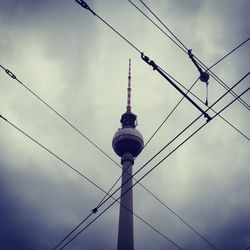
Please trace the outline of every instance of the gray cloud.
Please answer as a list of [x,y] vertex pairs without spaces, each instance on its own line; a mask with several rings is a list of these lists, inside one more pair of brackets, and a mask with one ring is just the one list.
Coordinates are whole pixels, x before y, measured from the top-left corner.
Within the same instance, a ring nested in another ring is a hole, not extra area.
[[[73,1],[0,1],[0,63],[14,72],[25,84],[67,118],[119,162],[111,147],[112,136],[119,126],[120,115],[125,109],[128,59],[132,57],[132,99],[133,111],[138,115],[139,129],[147,140],[181,97],[168,83],[140,59],[139,55],[97,19]],[[143,181],[147,187],[221,250],[242,250],[250,245],[249,230],[249,142],[217,117]],[[0,150],[1,154],[0,173],[1,200],[0,204],[1,234],[0,249],[51,249],[94,208],[104,195],[94,187],[1,120],[0,125]],[[69,127],[16,82],[11,79],[1,71],[0,76],[1,94],[0,98],[1,114],[35,138],[82,172],[107,191],[120,174],[121,170]],[[209,66],[249,36],[248,1],[225,1],[160,1],[157,5],[151,1],[146,1],[180,38],[188,46]],[[127,1],[92,1],[88,4],[123,34],[141,50],[188,87],[198,76],[198,72],[188,57],[169,41],[140,15]],[[139,187],[134,187],[135,211],[184,249],[212,249],[167,210]],[[117,204],[73,242],[67,249],[116,249],[118,215]],[[191,104],[185,101],[167,122],[133,165],[136,170],[199,114]],[[249,42],[213,69],[230,87],[249,70]],[[163,238],[135,218],[135,249],[176,249]],[[249,137],[249,112],[237,101],[222,114]],[[210,104],[225,91],[211,78],[209,90]],[[205,95],[204,84],[198,82],[193,91],[203,100]],[[151,167],[172,149],[173,144],[146,168]],[[250,84],[248,78],[236,90],[238,94]],[[223,100],[217,110],[233,98],[228,97]],[[189,132],[194,131],[195,125]]]

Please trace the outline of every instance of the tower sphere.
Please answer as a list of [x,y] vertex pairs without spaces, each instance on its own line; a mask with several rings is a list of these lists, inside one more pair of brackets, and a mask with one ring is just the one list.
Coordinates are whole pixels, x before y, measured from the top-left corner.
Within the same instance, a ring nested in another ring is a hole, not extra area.
[[143,148],[144,144],[143,138],[141,134],[137,129],[130,127],[124,127],[120,129],[114,134],[114,136],[112,142],[112,146],[117,155],[121,157],[126,153],[130,153],[134,156],[132,157],[137,157]]

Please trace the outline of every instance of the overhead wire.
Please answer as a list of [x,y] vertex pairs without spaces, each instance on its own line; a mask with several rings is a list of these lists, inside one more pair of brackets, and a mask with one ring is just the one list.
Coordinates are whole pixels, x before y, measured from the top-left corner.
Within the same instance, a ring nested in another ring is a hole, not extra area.
[[[239,132],[245,137],[248,139],[250,139],[244,135],[244,134],[231,124],[225,119],[222,116],[221,118],[225,121],[235,129]],[[102,21],[110,27],[113,31],[117,32],[117,30],[116,30],[104,20],[98,16]],[[110,190],[115,186],[120,179],[122,177],[120,177],[111,188]],[[124,35],[123,37],[118,31],[118,35],[122,37],[124,40]],[[139,50],[133,45],[132,47],[136,48],[136,49],[139,53]],[[160,125],[160,127],[162,126],[164,122]],[[101,202],[97,205],[99,206],[101,203]],[[128,41],[126,38],[125,41],[127,41],[128,43]],[[131,45],[130,41],[129,44]],[[151,136],[150,141],[152,138]],[[154,198],[158,199],[157,197]],[[153,136],[155,135],[154,133]],[[81,222],[80,224],[82,224]],[[78,226],[77,227],[78,229]]]
[[[125,36],[123,36],[116,30],[104,20],[99,16],[95,13],[93,14],[95,15],[102,21],[107,25],[121,37],[131,45],[133,46],[131,47],[134,47],[139,53],[140,51],[140,50],[132,44],[125,38],[123,37]],[[93,13],[92,9],[91,12]],[[79,3],[78,0],[77,2]]]
[[11,71],[0,64],[0,66],[5,72],[8,75],[14,80],[15,80],[20,84],[34,96],[40,101],[54,113],[70,126],[74,130],[85,139],[90,143],[99,151],[104,155],[110,160],[117,165],[119,165],[115,160],[102,149],[91,139],[78,128],[71,122],[67,119],[54,108],[47,102],[37,94],[29,87],[22,81],[16,77],[16,75]]
[[[162,32],[173,42],[185,53],[188,54],[188,49],[172,31],[168,28],[152,10],[148,6],[144,1],[140,0],[140,1],[153,16],[157,19],[172,36],[183,46],[180,46],[173,38],[169,38],[171,37],[161,28],[144,12],[135,4],[130,0],[127,0],[141,13],[152,23]],[[212,67],[208,68],[201,60],[194,55],[194,56],[198,62],[199,62],[203,69],[210,72],[211,76],[223,87],[227,90],[229,89],[229,86],[223,81],[212,71],[211,70]],[[239,98],[238,101],[241,102],[242,105],[250,111],[250,107],[243,99]],[[240,46],[236,46],[238,47],[237,49],[247,42],[250,38],[247,38]],[[237,96],[235,92],[232,91],[231,94],[235,97]],[[228,56],[225,56],[220,62],[226,58]],[[219,63],[215,63],[215,64],[213,67],[218,64]],[[231,53],[227,54],[230,55]]]
[[[88,10],[97,17],[105,24],[109,27],[119,36],[126,42],[130,45],[138,52],[141,54],[142,53],[140,49],[139,49],[131,42],[126,38],[119,32],[106,21],[102,18],[89,7],[85,2],[86,1],[77,0],[73,0],[78,3],[84,8]],[[237,131],[243,136],[247,139],[249,140],[249,138],[237,128],[229,122],[224,118],[221,117],[223,116],[220,116],[224,121],[228,123],[231,127]],[[179,82],[175,80],[176,82],[188,91],[188,89]],[[190,94],[196,97],[197,98],[191,91]],[[160,66],[159,68],[166,73]],[[170,77],[170,78],[174,79],[173,77],[168,74]],[[83,5],[80,3],[84,2],[84,4]],[[246,105],[248,105],[247,103]]]
[[[95,143],[84,134],[77,128],[68,120],[43,99],[32,90],[23,82],[17,78],[15,74],[0,64],[0,66],[11,78],[15,80],[19,83],[45,105],[62,119],[76,131],[86,139],[101,152],[112,161],[117,165],[120,167],[121,166],[117,163],[107,154]],[[113,186],[110,188],[108,192],[105,192],[105,196],[104,197],[99,203],[95,209],[98,209],[103,200],[105,199],[113,188],[118,182],[120,180],[121,176],[120,176]],[[155,195],[147,188],[144,185],[140,184],[145,190],[157,200],[160,201],[160,199]],[[63,240],[63,241],[76,230],[79,226],[83,224],[83,222],[87,219],[83,219],[85,220],[83,221],[74,228]],[[165,120],[164,122],[165,122],[177,107],[180,103],[180,101],[175,107],[173,110]],[[146,146],[160,128],[159,127],[157,131],[156,131],[145,145]],[[195,83],[191,86],[190,90],[186,90],[189,92],[194,85]],[[86,217],[89,218],[93,213],[93,212]],[[167,207],[166,203],[164,207]],[[172,212],[172,209],[169,210]],[[161,203],[163,204],[162,200]]]
[[[95,143],[84,134],[77,128],[68,120],[57,111],[50,105],[46,102],[26,85],[16,77],[16,75],[6,68],[0,64],[0,66],[10,77],[18,82],[37,98],[45,105],[62,119],[76,131],[86,139],[101,152],[113,162],[120,167],[121,166],[117,163],[106,153]],[[43,148],[59,160],[65,164],[85,179],[91,183],[103,192],[105,193],[105,194],[104,198],[100,201],[98,205],[95,209],[97,209],[102,202],[107,196],[110,197],[109,194],[112,189],[114,185],[111,188],[108,192],[107,192],[101,188],[97,185],[91,180],[83,174],[54,153],[50,150],[31,137],[26,133],[12,123],[2,116],[0,114],[0,118],[4,119],[7,122],[37,144]],[[94,212],[93,209],[92,212],[72,231],[74,231],[82,225]],[[55,249],[67,238],[73,233],[71,232],[61,241],[58,244]],[[149,189],[144,187],[144,185],[140,184],[148,193]],[[139,215],[134,214],[136,217],[140,219]],[[120,180],[118,179],[116,183],[115,184]],[[150,194],[153,195],[152,191]]]
[[[184,144],[210,122],[206,122],[197,129],[183,141],[177,146],[161,160],[152,168],[141,177],[127,190],[119,196],[116,200],[118,200],[137,184],[150,173],[164,161],[172,154]],[[63,247],[59,249],[63,249],[65,247],[77,237],[93,223],[103,214],[111,207],[114,205],[115,201],[114,201],[104,210],[96,217],[90,222],[63,246]],[[216,114],[212,117],[210,121],[212,120],[227,108],[232,104],[239,98],[245,94],[250,88],[249,88],[244,91],[228,104],[224,107]],[[244,79],[248,76],[250,72],[246,75],[240,80],[225,94],[220,97],[212,106],[218,103],[218,101],[222,99],[230,90],[236,86]],[[193,123],[199,119],[202,115],[199,115],[193,122],[186,127],[186,129],[190,127]],[[218,249],[209,241],[207,241],[208,244],[215,249]],[[138,173],[145,165],[143,165],[130,179]],[[170,143],[166,144],[163,148],[167,147]],[[182,132],[179,133],[180,134],[184,133],[182,129]],[[125,182],[123,185],[127,184]],[[148,161],[147,163],[144,164],[148,164]],[[128,178],[127,183],[129,180]]]
[[[120,167],[121,167],[118,163],[113,160],[110,156],[95,143],[90,139],[81,131],[74,125],[62,115],[57,111],[49,104],[42,98],[32,90],[22,81],[18,79],[14,73],[6,68],[2,65],[0,63],[0,66],[11,78],[15,80],[19,83],[27,90],[32,94],[46,106],[51,110],[69,125],[77,132],[88,141],[102,153],[107,157],[114,163]],[[118,183],[122,176],[120,176],[117,180],[111,187],[108,192],[106,192],[104,197],[103,198],[94,209],[98,209],[103,200],[105,199],[117,183]],[[138,184],[147,191],[151,195],[157,200],[160,201],[160,199],[155,195],[147,188],[142,184]],[[63,240],[73,233],[85,220],[86,219],[76,226]],[[180,104],[181,100],[174,108],[172,111],[164,121],[164,124],[166,121],[177,107]],[[146,147],[150,140],[152,140],[152,139],[163,124],[162,122],[162,124],[157,130],[151,137],[144,147]],[[195,82],[187,92],[189,92],[196,82]],[[91,212],[91,214],[87,216],[87,218],[92,214]],[[162,200],[161,203],[163,204]]]
[[[230,126],[240,134],[246,139],[249,141],[250,141],[250,138],[244,133],[235,126],[225,118],[223,116],[219,114],[218,116],[223,120]],[[160,67],[159,67],[164,73],[176,83],[180,85],[180,86],[186,90],[188,90],[187,88],[172,76],[165,71],[165,70]],[[203,100],[196,95],[191,92],[189,92],[192,96],[202,103],[204,103]],[[211,107],[211,112],[212,110],[215,114],[217,112],[212,108]]]
[[[202,114],[201,114],[195,119],[187,126],[180,132],[171,140],[152,157],[139,169],[127,180],[127,182],[136,175],[147,165],[154,159],[164,150],[187,130],[198,120],[202,117]],[[249,71],[247,74],[246,74],[238,81],[226,92],[217,99],[212,105],[207,108],[206,112],[208,111],[214,106],[222,99],[234,88],[247,77],[250,73]],[[117,192],[121,187],[119,188],[111,194],[111,196]],[[218,116],[220,113],[218,112],[214,115]],[[107,201],[106,200],[102,202],[104,203],[103,204]],[[125,182],[123,185],[124,185],[127,183]],[[237,100],[236,98],[235,100]]]
[[[15,74],[0,64],[0,66],[11,78],[15,80],[19,83],[39,100],[46,106],[62,119],[76,131],[86,139],[102,153],[118,166],[122,167],[117,163],[95,143],[84,134],[77,128],[73,124],[57,111],[49,104],[37,94],[32,90],[23,82],[17,78]],[[105,192],[105,196],[103,198],[94,209],[98,209],[102,203],[106,198],[117,183],[118,183],[122,176],[120,176],[117,180],[111,187],[109,191]],[[58,245],[60,244],[67,238],[76,230],[93,214],[93,209],[91,213],[79,224],[68,234],[65,237],[62,241],[60,241]],[[164,202],[160,201],[160,199],[141,183],[138,184],[143,188],[151,195],[157,200],[164,204]],[[164,124],[166,121],[177,107],[180,103],[182,101],[180,101],[164,121]],[[146,147],[150,140],[154,137],[156,133],[160,128],[158,128],[158,129],[151,137],[144,147]],[[196,83],[194,83],[188,91],[189,92],[194,85]],[[77,170],[73,168],[72,169],[77,172],[79,170]],[[71,168],[73,166],[67,165]],[[167,207],[166,203],[164,207]],[[79,174],[81,175],[80,171]],[[172,212],[171,208],[170,211]]]
[[[144,185],[140,183],[138,184],[144,189],[159,202],[172,213],[176,216],[193,230],[196,231],[191,225],[182,218],[172,209],[168,206],[158,197],[154,194],[147,188]],[[160,125],[155,131],[145,144],[142,150],[142,152],[145,148],[150,142],[159,130],[163,125],[170,117],[183,100],[184,98],[183,96]],[[86,218],[85,218],[70,231],[63,239],[59,242],[54,250],[60,245],[78,229],[89,217],[88,215]],[[107,193],[110,193],[112,189],[113,189],[123,176],[124,173],[124,171],[114,183],[111,187]],[[96,207],[98,210],[101,205],[102,205],[104,200],[106,199],[107,195],[105,195]],[[188,90],[189,92],[198,80],[196,80]],[[136,181],[137,181],[134,177],[132,178]]]
[[219,63],[221,62],[235,51],[237,50],[247,42],[250,40],[250,38],[248,38],[245,40],[233,49],[230,51],[220,59],[218,60],[207,69],[209,70],[214,67]]
[[[64,120],[71,126],[72,124],[67,121],[64,117],[61,117],[62,116],[58,113],[46,103],[38,96],[26,86],[21,82],[17,79],[14,77],[16,76],[11,73],[13,72],[11,72],[6,69],[1,65],[0,65],[6,72],[8,74],[14,79],[15,79],[25,87],[27,89],[39,99],[47,106],[53,111],[56,113]],[[124,37],[118,32],[119,35],[124,39],[133,47],[139,52],[141,51],[139,50]],[[99,17],[102,21],[106,23],[108,26],[116,32],[118,31],[114,29],[111,27],[113,26],[111,26],[107,23],[100,17]],[[85,138],[89,141],[96,147],[100,150],[101,149],[90,140],[91,139]],[[75,127],[72,128],[76,129]],[[106,154],[105,152],[102,153]],[[108,155],[105,156],[109,157]],[[84,135],[83,135],[84,137],[86,136]],[[111,159],[112,161],[114,160],[112,159]],[[118,165],[120,166],[119,163]]]
[[[61,162],[67,166],[86,180],[91,184],[101,191],[106,194],[116,202],[118,203],[131,213],[137,218],[152,229],[157,233],[159,234],[179,249],[182,250],[182,248],[178,246],[175,242],[162,233],[144,219],[129,209],[109,194],[102,188],[89,178],[70,164],[63,159],[55,153],[49,149],[37,140],[35,139],[12,122],[7,119],[4,116],[0,115],[0,118],[7,122],[10,125],[28,138],[36,144],[42,148]],[[93,212],[87,216],[85,220],[86,221],[93,213]],[[57,246],[54,248],[53,249],[57,249]]]

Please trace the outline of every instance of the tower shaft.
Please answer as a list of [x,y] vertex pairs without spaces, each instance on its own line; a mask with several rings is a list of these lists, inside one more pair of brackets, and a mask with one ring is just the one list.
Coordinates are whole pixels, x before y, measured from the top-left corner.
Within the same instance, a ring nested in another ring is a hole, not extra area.
[[126,153],[122,156],[121,161],[123,170],[122,171],[122,180],[121,195],[123,195],[120,200],[120,209],[119,222],[118,235],[117,250],[134,250],[134,246],[133,223],[133,191],[132,187],[133,183],[132,178],[130,178],[132,175],[132,168],[134,161],[133,155],[130,153]]

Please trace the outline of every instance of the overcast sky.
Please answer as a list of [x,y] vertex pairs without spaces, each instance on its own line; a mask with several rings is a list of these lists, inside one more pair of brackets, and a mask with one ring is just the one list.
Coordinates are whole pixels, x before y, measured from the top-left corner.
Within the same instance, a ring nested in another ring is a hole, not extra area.
[[[128,59],[132,58],[132,111],[138,115],[138,127],[146,142],[182,96],[155,71],[140,58],[140,54],[119,37],[96,17],[72,0],[37,1],[27,0],[1,0],[0,5],[0,64],[9,69],[25,84],[71,122],[115,160],[120,161],[113,151],[111,144],[113,135],[120,126],[120,116],[125,110],[128,67]],[[145,186],[220,250],[243,250],[250,246],[250,147],[250,142],[221,119],[217,117],[142,181]],[[0,124],[0,198],[0,249],[9,250],[15,249],[36,250],[51,249],[95,207],[103,197],[103,193],[65,165],[1,119]],[[121,169],[76,132],[18,83],[12,79],[0,69],[0,114],[61,157],[105,190],[109,189],[121,173]],[[202,1],[194,0],[146,0],[148,4],[162,20],[201,61],[210,66],[250,36],[249,12],[250,6],[249,0],[206,0]],[[127,1],[93,0],[86,3],[120,32],[131,42],[170,74],[188,88],[198,77],[198,71],[187,56],[163,34],[158,30]],[[136,185],[134,189],[134,212],[140,216],[185,250],[213,249],[141,187]],[[119,205],[117,203],[86,230],[65,249],[75,250],[116,249]],[[185,100],[135,161],[134,172],[200,114],[194,106]],[[212,69],[226,83],[231,86],[249,71],[250,46],[250,41]],[[134,221],[135,249],[151,250],[178,249],[135,217]],[[236,102],[221,115],[249,137],[249,112],[240,102]],[[141,176],[206,120],[202,117],[187,133],[163,152],[136,177]],[[226,91],[212,77],[209,82],[209,104],[215,101]],[[205,84],[198,81],[192,92],[205,101]],[[248,76],[235,90],[238,95],[250,85]],[[214,108],[218,111],[234,98],[230,95]],[[136,4],[148,14],[140,1],[134,0]],[[249,103],[250,93],[242,98]],[[198,103],[204,110],[206,105]]]

